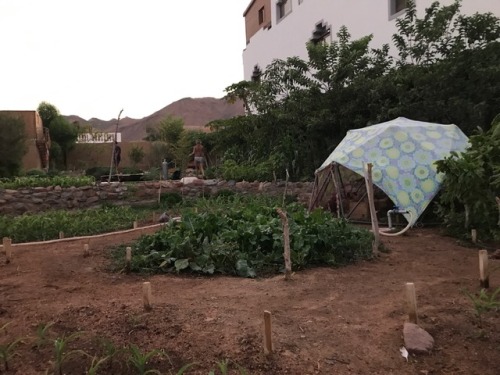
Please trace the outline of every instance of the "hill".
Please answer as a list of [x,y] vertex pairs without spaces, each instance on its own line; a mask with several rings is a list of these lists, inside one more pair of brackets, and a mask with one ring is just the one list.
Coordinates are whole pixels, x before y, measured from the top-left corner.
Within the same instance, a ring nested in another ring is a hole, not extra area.
[[[146,135],[146,130],[148,126],[153,126],[169,115],[182,118],[186,129],[191,130],[205,131],[205,125],[211,121],[221,119],[226,119],[244,114],[244,109],[242,103],[229,104],[224,99],[208,98],[183,98],[168,105],[162,109],[148,116],[141,119],[134,119],[127,117],[120,119],[119,126],[119,130],[122,135],[122,141],[133,141],[142,140]],[[77,122],[82,125],[89,124],[96,130],[108,132],[114,132],[117,119],[106,121],[95,118],[87,120],[75,115],[63,116],[71,122]]]

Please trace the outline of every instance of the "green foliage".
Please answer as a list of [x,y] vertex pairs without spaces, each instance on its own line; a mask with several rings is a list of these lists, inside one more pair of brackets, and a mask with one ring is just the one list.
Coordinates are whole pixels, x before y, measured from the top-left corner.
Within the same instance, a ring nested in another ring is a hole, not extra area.
[[22,159],[27,150],[26,145],[25,124],[21,119],[14,117],[0,114],[0,177],[10,177],[18,175],[22,165]]
[[45,102],[41,102],[39,105],[37,110],[42,120],[43,126],[48,128],[51,140],[50,156],[53,166],[57,167],[66,165],[66,159],[68,151],[72,149],[78,137],[79,129],[75,124],[72,124],[62,116],[60,114],[59,110],[52,104]]
[[308,60],[302,60],[296,57],[273,61],[264,71],[259,82],[242,81],[226,88],[228,101],[242,100],[249,115],[211,122],[213,149],[216,157],[231,163],[231,172],[236,172],[233,164],[246,167],[238,171],[238,179],[251,180],[250,175],[272,156],[277,178],[282,178],[285,170],[289,170],[291,181],[309,178],[350,129],[363,127],[403,116],[417,120],[448,124],[455,123],[469,136],[479,126],[487,130],[500,105],[500,71],[497,64],[500,59],[500,20],[492,14],[476,14],[469,16],[460,14],[460,1],[448,6],[440,6],[437,2],[432,4],[421,19],[417,17],[413,2],[409,2],[405,16],[396,20],[398,31],[393,38],[400,58],[396,62],[390,57],[388,44],[376,50],[370,47],[371,35],[353,41],[346,27],[339,28],[336,41],[330,44],[308,44]]
[[139,375],[156,374],[160,374],[159,370],[147,369],[147,365],[153,357],[160,356],[162,357],[167,355],[163,352],[155,349],[148,352],[143,353],[137,346],[132,344],[129,347],[130,356],[129,356],[127,361],[132,365]]
[[0,188],[9,189],[17,189],[35,187],[47,187],[51,186],[72,187],[72,186],[77,187],[94,185],[95,181],[93,177],[85,176],[76,177],[70,176],[60,176],[48,177],[42,176],[40,177],[33,175],[29,177],[17,177],[13,179],[4,180],[0,181]]
[[175,192],[165,192],[160,194],[160,202],[161,204],[166,206],[167,207],[173,207],[182,202],[182,197],[179,193]]
[[[3,340],[0,344],[0,363],[2,363],[5,369],[5,371],[9,371],[9,363],[13,356],[17,355],[16,349],[18,345],[22,343],[24,338],[20,337],[13,340],[5,342]],[[0,327],[0,333],[6,330],[7,327],[10,323],[9,322]]]
[[[189,272],[210,275],[215,273],[250,277],[282,271],[283,265],[283,241],[282,224],[273,206],[277,205],[277,201],[266,197],[261,199],[236,196],[200,200],[197,206],[183,209],[181,222],[171,223],[155,234],[142,237],[135,243],[131,268],[131,272]],[[371,256],[371,234],[364,230],[351,226],[344,221],[334,219],[330,214],[320,210],[309,213],[299,204],[292,204],[287,207],[289,217],[292,264],[296,270],[316,265],[341,265]],[[123,254],[120,248],[117,253]]]
[[470,138],[470,146],[466,152],[461,154],[454,153],[443,160],[437,162],[438,171],[446,174],[444,180],[437,210],[438,215],[443,219],[446,227],[451,234],[462,237],[467,236],[471,229],[475,228],[481,231],[482,239],[500,238],[500,226],[498,222],[499,215],[497,206],[495,202],[495,197],[500,195],[500,185],[497,179],[500,163],[500,137],[493,137],[494,130],[493,126],[488,132],[475,135]]
[[500,287],[490,293],[486,289],[482,289],[477,295],[465,291],[465,293],[472,302],[475,314],[479,321],[479,325],[482,326],[482,318],[485,313],[491,311],[500,311]]
[[90,367],[87,370],[87,374],[90,375],[97,375],[99,368],[110,358],[106,357],[103,357],[101,358],[94,356],[92,359]]
[[169,115],[167,117],[154,126],[146,129],[147,136],[146,136],[145,140],[150,141],[161,141],[173,145],[177,144],[181,136],[184,131],[184,122],[182,118],[176,117]]
[[38,350],[48,342],[48,335],[50,328],[54,325],[53,321],[45,324],[41,323],[37,326],[36,333],[36,340],[35,344]]
[[83,350],[69,349],[69,344],[81,335],[81,332],[76,332],[70,335],[61,337],[54,340],[54,370],[58,375],[63,375],[63,366],[68,360],[77,355],[87,355]]
[[142,219],[148,215],[147,211],[135,210],[129,207],[102,207],[102,208],[73,211],[61,210],[57,210],[34,214],[26,214],[14,217],[0,216],[0,237],[10,237],[15,242],[20,242],[41,241],[53,239],[57,239],[60,231],[64,232],[66,237],[81,236],[110,232],[122,229],[131,228],[133,221]]
[[142,147],[138,146],[134,146],[129,152],[128,156],[134,165],[135,166],[137,166],[137,164],[141,163],[145,156],[145,153]]

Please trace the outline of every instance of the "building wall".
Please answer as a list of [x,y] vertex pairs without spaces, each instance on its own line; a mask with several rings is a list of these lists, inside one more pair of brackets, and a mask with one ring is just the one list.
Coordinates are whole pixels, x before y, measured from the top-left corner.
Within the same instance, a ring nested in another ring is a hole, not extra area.
[[22,168],[25,172],[33,169],[37,169],[39,170],[43,169],[43,168],[36,142],[33,138],[26,141],[27,150],[26,153],[23,157],[22,162]]
[[27,151],[22,160],[22,169],[26,171],[33,169],[42,169],[42,162],[40,154],[38,150],[36,142],[37,140],[42,141],[44,140],[42,119],[36,111],[30,111],[26,110],[22,111],[8,111],[2,110],[0,113],[23,120],[25,130]]
[[[111,143],[77,143],[74,147],[68,154],[67,163],[67,168],[70,170],[84,170],[93,167],[109,167],[111,163],[111,159],[113,144]],[[142,147],[145,153],[145,156],[143,160],[137,167],[142,168],[150,168],[148,156],[150,152],[151,148],[150,142],[142,141],[137,141],[135,142],[124,142],[120,143],[121,153],[121,158],[120,167],[132,167],[134,166],[128,155],[131,149],[136,146]]]
[[[248,44],[252,36],[256,34],[259,30],[266,27],[270,25],[271,21],[271,0],[252,0],[247,8],[244,13],[245,20],[246,38]],[[262,8],[263,10],[263,20],[261,23],[260,20],[259,13]]]
[[[336,34],[342,25],[346,25],[353,39],[373,34],[372,48],[391,43],[392,36],[396,31],[396,17],[391,17],[389,13],[391,0],[291,0],[292,11],[281,20],[277,20],[277,13],[276,0],[271,0],[271,28],[259,29],[255,34],[251,36],[250,41],[243,53],[244,73],[245,80],[250,80],[255,64],[263,70],[275,59],[285,59],[292,56],[297,56],[303,59],[307,59],[306,43],[310,40],[315,26],[318,22],[326,22],[331,28],[331,37],[336,39]],[[476,12],[482,13],[491,12],[500,17],[500,0],[462,0],[461,13],[470,15]],[[416,0],[418,16],[423,17],[425,9],[432,4],[434,0]],[[451,5],[455,0],[441,0],[440,5]],[[399,17],[404,16],[404,12],[400,12]]]

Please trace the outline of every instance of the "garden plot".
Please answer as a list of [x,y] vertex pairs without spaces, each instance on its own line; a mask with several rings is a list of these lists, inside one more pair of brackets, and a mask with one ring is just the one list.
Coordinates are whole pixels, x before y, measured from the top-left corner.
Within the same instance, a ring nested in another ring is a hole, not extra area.
[[[239,373],[236,363],[251,374],[499,374],[500,366],[496,358],[500,349],[499,312],[485,312],[479,322],[471,302],[464,292],[478,293],[479,287],[478,250],[458,246],[453,239],[439,236],[434,230],[411,230],[408,236],[388,239],[384,243],[391,251],[375,261],[367,261],[341,268],[316,268],[294,273],[292,281],[284,281],[283,276],[255,279],[216,276],[208,277],[165,275],[145,276],[110,272],[109,245],[130,243],[137,234],[130,233],[91,240],[88,257],[83,256],[83,241],[39,246],[35,249],[15,246],[10,264],[5,264],[2,254],[0,269],[0,326],[10,323],[0,335],[0,345],[23,337],[9,363],[9,374],[44,374],[48,368],[51,373],[54,363],[53,340],[67,337],[75,332],[82,332],[67,344],[70,350],[84,350],[91,358],[75,352],[62,366],[65,374],[82,374],[91,366],[93,356],[106,356],[106,348],[134,345],[144,354],[156,350],[163,350],[168,356],[153,355],[148,368],[175,374],[184,364],[195,363],[186,374],[206,374],[227,359],[231,373]],[[436,339],[433,351],[426,355],[410,355],[407,362],[400,354],[403,322],[407,321],[404,286],[412,281],[416,289],[419,323]],[[128,352],[101,367],[101,374],[137,374],[130,362],[128,370],[123,363],[132,356]],[[264,310],[272,313],[272,354],[264,354]],[[144,310],[143,282],[151,284],[151,311]],[[49,324],[45,342],[37,346],[37,326]],[[493,271],[490,278],[490,288],[498,287],[500,277]],[[498,266],[498,261],[490,259],[490,270]]]

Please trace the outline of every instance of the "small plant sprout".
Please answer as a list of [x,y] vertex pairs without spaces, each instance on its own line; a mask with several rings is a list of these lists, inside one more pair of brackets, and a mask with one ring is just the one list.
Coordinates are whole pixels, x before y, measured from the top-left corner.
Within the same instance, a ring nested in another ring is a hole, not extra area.
[[153,357],[158,356],[166,356],[165,352],[155,349],[150,351],[144,354],[136,345],[130,345],[129,348],[130,355],[127,361],[137,370],[137,374],[141,375],[154,374],[160,374],[159,370],[148,369],[147,371],[147,366],[149,362]]
[[99,357],[93,356],[91,364],[87,371],[87,374],[90,375],[97,375],[99,367],[106,362],[109,358],[110,357],[97,358]]
[[54,369],[55,373],[59,375],[63,375],[62,365],[66,362],[72,357],[76,355],[87,355],[84,351],[80,350],[68,350],[68,344],[74,340],[82,334],[81,332],[77,332],[67,336],[63,336],[62,338],[58,338],[54,340],[54,350],[55,358]]
[[35,344],[38,350],[48,342],[48,334],[49,330],[54,324],[54,322],[50,322],[45,324],[44,323],[40,323],[37,327],[36,332],[36,340]]
[[495,310],[496,311],[500,310],[500,287],[490,294],[486,289],[482,289],[477,296],[473,294],[466,291],[464,292],[471,301],[473,305],[475,314],[478,319],[480,328],[482,325],[482,317],[485,312],[491,311]]
[[99,344],[102,349],[102,354],[109,359],[108,366],[110,368],[112,367],[114,362],[117,357],[125,351],[125,349],[123,348],[119,348],[110,340],[106,338],[100,338],[99,340]]
[[195,365],[195,363],[189,363],[191,364],[187,364],[182,367],[182,368],[177,371],[176,375],[183,375],[185,372],[186,371],[191,367]]
[[[3,364],[5,369],[5,371],[9,371],[9,363],[12,357],[18,354],[15,351],[18,344],[22,343],[23,338],[18,338],[13,341],[5,343],[0,344],[0,360]],[[3,329],[6,327],[4,326],[1,328]]]

